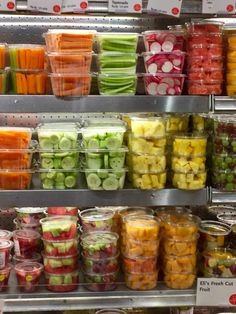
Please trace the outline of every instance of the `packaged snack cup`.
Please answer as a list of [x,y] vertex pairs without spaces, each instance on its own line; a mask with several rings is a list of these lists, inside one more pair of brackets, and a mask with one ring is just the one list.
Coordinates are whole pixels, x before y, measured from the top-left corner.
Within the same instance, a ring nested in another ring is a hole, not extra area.
[[164,254],[168,254],[177,256],[181,256],[192,255],[196,254],[197,248],[197,239],[193,240],[174,240],[167,238],[165,238],[162,243],[162,247],[164,252]]
[[40,240],[41,236],[38,232],[28,229],[29,230],[23,229],[21,230],[17,230],[13,232],[13,236],[14,244],[15,255],[21,256],[27,259],[28,258],[32,258],[33,254],[36,252],[40,252],[41,248],[41,242]]
[[17,219],[19,223],[28,224],[39,224],[40,219],[44,218],[44,211],[47,209],[44,207],[25,207],[19,208],[15,207],[14,209],[15,209],[17,215]]
[[117,282],[118,272],[115,272],[111,273],[104,274],[88,273],[84,273],[84,275],[85,287],[89,290],[98,292],[99,291],[107,291],[114,290],[117,286]]
[[151,273],[131,273],[125,272],[125,283],[127,287],[133,290],[150,290],[156,287],[158,275],[158,271],[155,271]]
[[112,230],[114,214],[114,211],[108,208],[90,208],[92,209],[87,209],[80,212],[79,214],[81,222],[82,227],[84,232],[99,231],[110,231]]
[[173,138],[174,138],[173,143],[173,153],[177,155],[189,157],[195,157],[204,156],[206,155],[207,139],[207,135],[199,133],[195,133],[197,134],[186,134],[174,135]]
[[157,268],[157,255],[154,257],[132,257],[123,256],[122,259],[122,264],[124,272],[133,273],[150,273],[154,272]]
[[5,268],[0,269],[0,292],[5,291],[8,287],[8,282],[10,275],[10,273],[12,268],[13,267],[9,264],[4,267]]
[[68,292],[77,289],[79,281],[79,273],[78,271],[74,271],[73,273],[60,274],[56,274],[45,272],[45,274],[46,288],[51,291],[56,292]]
[[45,271],[49,273],[57,274],[61,274],[70,273],[78,269],[78,255],[62,256],[46,256],[44,253],[43,255],[43,260]]
[[131,239],[124,237],[122,240],[122,247],[121,247],[123,255],[134,258],[137,257],[153,257],[157,256],[159,247],[159,240],[153,241],[140,241]]
[[74,256],[78,254],[78,241],[76,238],[68,240],[47,240],[43,238],[42,238],[44,246],[44,251],[46,256],[56,256],[54,257]]
[[41,254],[40,254],[36,252],[34,252],[31,257],[32,258],[26,258],[22,256],[14,255],[13,256],[13,263],[16,264],[24,262],[36,262],[41,263],[42,259],[42,258]]
[[84,257],[83,252],[82,254],[83,268],[86,273],[103,274],[113,273],[119,271],[119,262],[118,257],[119,259],[119,254],[113,257],[101,259],[95,259],[87,257]]
[[38,287],[41,274],[43,269],[43,265],[39,263],[35,262],[22,262],[24,263],[19,263],[15,265],[15,270],[18,283],[20,289],[24,292],[34,292]]
[[180,256],[170,255],[166,255],[165,253],[162,258],[163,271],[169,273],[192,273],[196,272],[196,265],[197,261],[196,254],[192,255]]

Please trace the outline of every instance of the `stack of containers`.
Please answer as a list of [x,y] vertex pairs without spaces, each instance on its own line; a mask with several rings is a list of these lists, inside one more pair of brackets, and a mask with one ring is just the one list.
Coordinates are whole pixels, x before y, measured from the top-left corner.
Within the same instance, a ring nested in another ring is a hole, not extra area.
[[73,216],[55,216],[49,217],[40,220],[42,226],[42,230],[44,247],[43,259],[45,272],[46,286],[49,290],[56,292],[66,292],[74,290],[77,288],[79,280],[78,265],[78,243],[77,224],[78,218]]
[[13,90],[15,94],[32,95],[46,95],[49,91],[48,78],[47,73],[45,70],[46,66],[45,59],[45,47],[41,45],[21,44],[15,45],[9,45],[9,49],[11,72],[11,76],[12,80]]
[[138,33],[97,33],[97,40],[99,53],[97,57],[98,63],[99,74],[98,75],[98,83],[99,93],[102,95],[134,95],[136,92],[137,78],[136,71],[137,59],[138,57],[136,53],[137,46],[138,40]]
[[76,188],[78,183],[79,163],[78,131],[77,123],[46,123],[44,124],[40,124],[37,129],[39,144],[39,160],[40,167],[39,171],[41,184],[42,189],[71,189]]
[[92,59],[93,42],[95,31],[83,30],[75,30],[69,29],[65,30],[57,29],[49,30],[44,35],[46,43],[47,54],[50,66],[50,76],[53,94],[56,96],[87,96],[90,92],[92,76],[90,70]]
[[223,86],[224,70],[223,59],[224,55],[223,38],[223,23],[219,22],[205,21],[200,21],[187,24],[188,40],[188,45],[187,49],[188,55],[188,82],[187,87],[189,95],[208,95],[210,94],[221,95]]
[[205,187],[207,177],[206,166],[207,140],[207,135],[200,133],[195,133],[191,134],[185,133],[187,134],[174,135],[173,140],[173,153],[171,159],[172,179],[172,183],[173,187],[180,189],[189,190],[197,190]]
[[1,255],[0,263],[0,274],[1,278],[0,283],[0,292],[6,290],[8,286],[8,281],[12,267],[10,263],[10,259],[11,255],[10,255],[12,247],[13,247],[13,243],[10,239],[12,234],[4,230],[1,230],[0,247],[0,257]]
[[172,213],[168,212],[162,216],[162,235],[161,239],[162,254],[161,258],[165,284],[170,288],[179,289],[187,289],[192,287],[195,281],[197,271],[196,267],[197,257],[196,252],[197,254],[198,227],[201,220],[196,216],[190,215],[185,213],[177,212]]
[[227,49],[227,59],[226,68],[227,72],[226,77],[226,91],[228,96],[235,96],[236,94],[236,34],[232,34],[234,33],[227,35],[227,40],[228,44]]
[[122,242],[122,263],[126,284],[130,289],[139,290],[149,290],[155,288],[157,281],[159,268],[157,264],[158,253],[160,237],[160,220],[149,215],[127,215],[124,219],[124,224]]
[[183,72],[186,53],[184,52],[185,48],[185,30],[158,30],[156,31],[147,31],[143,33],[144,42],[146,51],[143,55],[146,72],[147,73],[144,77],[144,82],[146,94],[155,96],[160,95],[180,95],[182,92],[185,76]]
[[14,208],[16,213],[16,218],[14,219],[15,229],[29,229],[37,231],[41,234],[41,230],[40,219],[44,218],[44,213],[46,209],[47,208],[35,207],[25,207],[21,208]]
[[3,43],[0,43],[0,94],[6,94],[8,87],[8,68],[6,68],[7,49],[7,45]]
[[82,255],[84,278],[86,284],[86,288],[92,291],[106,291],[115,289],[117,286],[117,280],[119,269],[119,260],[118,239],[119,237],[117,233],[112,232],[114,224],[114,210],[107,208],[92,208],[80,212],[80,216],[83,233],[81,237]]
[[126,124],[122,121],[118,119],[90,119],[85,122],[84,126],[81,130],[82,134],[82,145],[84,156],[84,166],[82,170],[85,174],[88,188],[92,190],[117,190],[123,188],[127,169],[124,166],[127,149],[123,144],[124,140],[124,134],[126,130]]
[[146,116],[130,116],[130,133],[128,136],[128,143],[129,153],[127,159],[127,164],[129,167],[129,179],[131,180],[133,187],[143,189],[161,189],[165,187],[166,181],[166,156],[165,152],[166,142],[166,119],[162,117]]

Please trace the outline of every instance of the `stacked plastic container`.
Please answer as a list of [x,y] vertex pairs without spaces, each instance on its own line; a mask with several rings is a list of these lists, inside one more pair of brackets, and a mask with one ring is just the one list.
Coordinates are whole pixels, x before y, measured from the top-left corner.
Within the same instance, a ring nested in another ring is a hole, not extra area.
[[0,94],[6,94],[8,87],[8,68],[6,68],[7,63],[6,58],[7,60],[7,50],[8,52],[7,45],[4,43],[0,43]]
[[92,76],[90,72],[90,68],[92,60],[92,56],[93,42],[95,31],[83,30],[77,30],[69,29],[65,30],[57,29],[52,29],[45,33],[44,36],[46,43],[47,54],[51,71],[50,76],[53,94],[56,96],[85,96],[89,94],[91,86]]
[[98,83],[99,93],[102,95],[133,95],[136,93],[137,77],[136,72],[137,56],[136,52],[138,40],[138,33],[97,33],[97,40],[99,53],[97,57],[98,59],[98,67],[99,71],[98,78]]
[[205,21],[200,21],[187,24],[188,38],[188,44],[187,48],[188,56],[188,95],[208,95],[210,94],[221,95],[223,90],[224,69],[223,60],[224,56],[223,35],[223,23],[219,22]]
[[227,41],[228,45],[227,46],[227,59],[226,68],[227,72],[226,77],[226,91],[228,96],[235,96],[236,94],[236,34],[232,33],[227,36]]
[[78,218],[73,216],[54,216],[41,219],[42,231],[43,236],[42,238],[44,246],[43,260],[44,264],[46,285],[47,289],[56,292],[66,292],[74,290],[77,288],[79,280],[78,265],[78,241],[77,224]]
[[84,126],[81,130],[82,134],[82,144],[84,156],[84,166],[82,171],[84,171],[88,188],[92,190],[115,190],[122,189],[124,185],[127,170],[124,166],[127,147],[124,147],[124,134],[126,130],[126,126],[125,123],[118,119],[92,119],[86,120]]
[[155,96],[160,95],[180,95],[182,92],[185,76],[183,73],[185,58],[185,30],[157,30],[155,31],[147,31],[143,33],[143,37],[146,51],[143,55],[145,67],[147,73],[144,77],[144,82],[146,94]]
[[45,217],[44,213],[46,209],[47,208],[37,207],[24,207],[22,208],[14,208],[16,213],[16,217],[14,220],[15,228],[16,230],[21,229],[28,229],[37,231],[41,234],[41,230],[40,219],[41,219]]
[[3,291],[7,289],[8,285],[8,281],[12,267],[10,263],[11,255],[10,255],[12,247],[13,247],[13,242],[11,241],[12,235],[12,233],[5,230],[0,230],[0,257],[1,255],[0,264],[0,274],[1,278],[0,285],[0,291]]

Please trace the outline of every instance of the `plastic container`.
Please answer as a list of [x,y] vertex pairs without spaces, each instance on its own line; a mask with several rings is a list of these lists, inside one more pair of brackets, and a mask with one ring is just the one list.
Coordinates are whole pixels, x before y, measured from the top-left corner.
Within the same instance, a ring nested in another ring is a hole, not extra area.
[[43,236],[44,240],[67,240],[74,239],[77,235],[77,221],[78,221],[77,217],[69,216],[58,216],[54,217],[49,217],[41,219],[40,221],[42,228]]
[[[9,70],[7,69],[2,69],[4,70],[0,70],[0,94],[6,94],[8,90],[8,84],[9,86],[8,82],[9,76],[8,78]],[[0,58],[1,58],[1,45],[0,47]],[[0,59],[0,63],[1,63],[1,59]]]
[[145,68],[147,73],[153,74],[158,73],[167,73],[180,74],[184,71],[183,70],[186,52],[180,52],[176,51],[178,52],[163,52],[157,53],[149,52],[143,53],[144,62]]
[[80,212],[79,215],[81,223],[83,230],[83,232],[102,231],[111,231],[113,226],[114,220],[114,211],[108,208],[90,208],[92,209],[87,209]]
[[224,39],[222,34],[220,33],[207,33],[203,34],[198,32],[191,32],[188,37],[188,48],[191,48],[192,45],[197,45],[201,44],[204,45],[223,45],[224,43]]
[[224,68],[224,59],[221,57],[211,57],[211,58],[203,56],[188,56],[187,62],[188,66],[188,70],[196,70],[200,69],[204,70],[208,69],[215,70],[223,70]]
[[59,149],[57,150],[39,150],[39,163],[42,169],[57,169],[70,170],[77,169],[79,166],[79,150],[77,149],[63,150]]
[[205,156],[195,157],[189,157],[176,155],[172,155],[171,162],[171,167],[174,172],[189,173],[194,172],[196,173],[207,170],[206,169],[206,158]]
[[164,257],[167,253],[168,254],[177,256],[181,256],[192,255],[196,254],[197,248],[197,239],[193,240],[174,240],[170,238],[164,238],[162,244],[162,246],[164,254],[163,253]]
[[152,173],[165,171],[167,162],[166,159],[166,155],[162,154],[158,155],[142,154],[136,154],[132,153],[127,155],[127,157],[126,161],[130,171],[135,172],[148,173]]
[[223,81],[221,80],[188,80],[187,84],[188,94],[191,95],[221,95],[223,90]]
[[165,188],[167,177],[167,173],[166,171],[162,171],[160,172],[145,172],[143,173],[139,172],[135,172],[129,173],[129,178],[132,183],[133,188],[138,188],[144,190],[149,190],[153,189],[157,190]]
[[4,267],[5,268],[0,269],[0,292],[5,291],[8,287],[8,282],[10,275],[10,273],[12,268],[13,267],[9,264]]
[[166,119],[162,117],[151,117],[145,116],[147,117],[136,116],[132,116],[131,118],[130,116],[131,125],[131,129],[132,137],[137,138],[156,139],[163,138],[166,134]]
[[40,219],[44,218],[44,211],[47,209],[43,207],[23,207],[19,208],[15,207],[14,210],[16,211],[17,219],[20,222],[18,223],[29,224],[39,224]]
[[207,135],[198,133],[196,134],[190,134],[185,133],[187,134],[174,135],[173,138],[174,138],[173,143],[173,153],[176,155],[184,156],[189,157],[195,157],[204,156],[206,155],[207,139]]
[[2,269],[6,267],[9,263],[10,259],[10,253],[13,246],[13,242],[9,240],[1,239],[0,242],[0,269]]
[[219,70],[203,69],[202,68],[200,69],[189,70],[188,75],[188,79],[191,81],[199,80],[206,81],[223,80],[224,78],[224,71],[220,69]]
[[236,225],[232,225],[231,228],[232,230],[230,238],[230,248],[234,250],[236,249]]
[[169,273],[192,273],[196,272],[197,266],[197,259],[196,254],[192,255],[180,256],[170,255],[166,255],[165,253],[162,258],[163,271]]
[[41,237],[39,233],[33,230],[27,230],[23,229],[25,230],[17,230],[13,231],[13,235],[14,245],[15,255],[21,256],[25,258],[31,258],[35,252],[40,252],[40,239]]
[[101,259],[96,259],[85,257],[84,257],[82,253],[83,270],[84,268],[85,273],[104,274],[112,273],[120,271],[119,270],[119,259],[118,261],[119,254],[113,257]]
[[42,169],[42,168],[36,171],[39,173],[39,174],[41,186],[42,189],[59,189],[57,190],[73,189],[77,187],[78,185],[78,179],[79,169],[73,169],[69,170],[61,169]]
[[214,132],[215,136],[220,137],[224,137],[229,136],[231,139],[231,137],[235,137],[236,139],[236,119],[234,116],[230,115],[218,115],[213,117],[214,121]]
[[165,118],[167,119],[166,124],[166,132],[171,134],[177,132],[186,132],[188,131],[189,119],[189,114],[177,114],[173,113],[171,114],[165,114]]
[[30,148],[28,149],[0,149],[0,169],[29,169],[31,166],[32,158],[34,151],[34,149]]
[[153,155],[158,154],[165,154],[167,141],[166,137],[155,139],[135,138],[131,133],[128,138],[128,147],[130,152],[138,154],[149,154]]
[[236,224],[236,212],[234,213],[226,213],[218,214],[217,217],[218,221],[225,223],[231,226]]
[[12,232],[8,230],[4,230],[0,229],[0,240],[11,240],[12,238]]
[[192,57],[194,57],[201,56],[210,58],[213,57],[213,58],[222,57],[224,56],[224,47],[221,45],[215,45],[206,44],[208,45],[200,44],[190,44],[188,50],[188,55]]
[[236,85],[236,72],[232,71],[230,73],[229,71],[226,75],[227,86],[228,85]]
[[15,269],[18,285],[21,291],[26,292],[34,292],[38,287],[41,274],[43,269],[43,265],[39,263],[35,262],[22,262],[24,263],[19,263],[15,265]]
[[120,210],[118,214],[119,214],[119,219],[121,224],[122,223],[126,216],[131,215],[136,215],[134,216],[141,215],[147,215],[154,216],[154,210],[150,208],[146,207],[128,207]]
[[[215,153],[218,154],[218,158],[216,154],[217,159],[216,160],[212,159],[215,164],[217,162],[219,165],[219,168],[217,170],[221,170],[220,167],[223,170],[227,170],[227,168],[230,168],[230,170],[234,170],[233,164],[235,159],[236,153],[236,137],[231,137],[226,134],[225,136],[217,137],[213,137],[213,148]],[[226,161],[220,165],[219,161],[223,162]]]
[[0,70],[4,70],[6,65],[7,48],[7,47],[5,43],[0,43]]
[[25,70],[12,70],[11,72],[11,76],[14,94],[23,95],[44,95],[48,94],[49,90],[48,74],[44,71],[32,70],[31,71]]
[[83,286],[89,290],[98,292],[101,291],[109,291],[114,290],[117,286],[117,282],[118,272],[114,272],[112,273],[102,274],[88,273],[84,273],[84,279],[85,285]]
[[15,230],[32,230],[36,231],[41,234],[41,227],[39,223],[35,223],[29,224],[31,223],[20,223],[17,218],[13,220],[13,222],[15,226]]
[[[43,237],[44,251],[45,255],[48,257],[52,256],[53,257],[61,257],[74,256],[78,255],[78,241],[76,238],[68,240],[45,240]],[[49,263],[50,265],[50,260]]]
[[155,271],[151,273],[131,273],[125,272],[124,277],[126,286],[131,289],[134,290],[150,290],[155,288],[157,283],[158,273],[158,271]]
[[0,127],[0,149],[27,149],[29,148],[33,130],[32,128],[14,127]]
[[186,24],[187,30],[189,34],[196,33],[203,33],[202,35],[203,37],[208,34],[222,34],[224,23],[222,22],[215,21],[211,21],[199,20],[201,21],[193,22]]
[[44,253],[43,255],[43,260],[45,271],[49,273],[56,274],[61,274],[70,273],[78,269],[78,255],[60,256],[46,256]]
[[18,70],[44,70],[45,66],[45,48],[43,45],[21,44],[16,44],[12,45],[9,45],[8,48],[9,48],[10,64],[11,69]]
[[77,217],[78,212],[78,208],[76,207],[48,207],[47,210],[47,215],[50,216],[56,216],[60,215],[65,216],[75,216]]
[[49,273],[45,272],[45,274],[46,288],[51,291],[56,292],[69,292],[77,289],[79,281],[79,275],[78,271],[76,271],[72,273],[61,274],[57,274]]
[[122,264],[124,272],[133,273],[148,273],[155,272],[155,271],[157,268],[157,255],[154,257],[132,257],[123,256],[122,259]]
[[128,313],[124,311],[119,309],[107,308],[109,309],[103,309],[95,312],[95,314],[126,314]]
[[186,75],[182,74],[174,74],[158,73],[156,74],[147,74],[143,75],[144,83],[145,87],[145,91],[147,95],[151,95],[155,96],[160,95],[167,95],[172,96],[177,95],[181,95],[182,93],[183,86]]
[[25,258],[21,256],[15,255],[13,257],[13,263],[16,264],[24,262],[36,262],[40,263],[42,260],[42,258],[40,254],[35,252],[36,253],[33,253],[31,258]]
[[168,30],[149,30],[151,31],[146,31],[142,33],[146,51],[149,51],[157,53],[161,52],[184,51],[185,45],[185,33],[184,31]]
[[166,285],[168,288],[177,289],[190,289],[193,285],[196,279],[196,274],[194,273],[166,273],[168,272],[164,273],[164,281]]
[[236,189],[236,183],[235,185],[236,179],[236,173],[234,169],[234,171],[228,170],[214,170],[212,174],[212,186],[217,189],[221,191],[235,191]]
[[137,75],[135,74],[121,74],[117,73],[119,74],[98,74],[98,79],[97,77],[99,94],[102,95],[115,95],[113,96],[120,95],[135,95],[136,91],[137,81]]
[[103,32],[101,33],[97,33],[96,37],[98,45],[98,49],[100,53],[107,52],[129,53],[136,53],[137,46],[138,42],[138,33],[117,33],[113,32],[109,33]]
[[199,228],[200,233],[199,244],[199,251],[203,251],[207,249],[224,248],[227,247],[228,244],[231,231],[231,227],[228,225],[221,222],[216,221],[206,220],[207,221],[202,221]]
[[105,52],[107,53],[98,54],[97,57],[97,62],[98,68],[100,73],[105,74],[135,74],[136,72],[136,68],[138,57],[138,55],[134,53],[123,53]]
[[118,239],[118,235],[115,233],[104,231],[100,231],[98,232],[84,233],[81,237],[81,244],[83,251],[83,256],[86,258],[101,259],[110,258],[116,256],[118,253],[118,248],[117,243]]
[[127,238],[124,237],[123,241],[122,239],[122,244],[123,244],[121,248],[122,250],[122,254],[126,256],[134,258],[139,257],[148,257],[148,258],[157,256],[159,247],[159,242],[158,240],[152,241],[140,241]]
[[205,132],[203,131],[211,132],[213,128],[213,121],[212,117],[208,114],[195,114],[192,116],[193,122],[193,131],[196,132]]
[[29,189],[31,184],[32,174],[35,172],[32,170],[27,170],[29,169],[23,170],[6,170],[1,169],[0,172],[0,190],[22,190]]
[[92,52],[94,36],[97,32],[93,30],[86,30],[64,29],[49,29],[48,32],[43,34],[46,44],[47,52],[51,53],[52,52],[65,52],[69,53],[84,52]]

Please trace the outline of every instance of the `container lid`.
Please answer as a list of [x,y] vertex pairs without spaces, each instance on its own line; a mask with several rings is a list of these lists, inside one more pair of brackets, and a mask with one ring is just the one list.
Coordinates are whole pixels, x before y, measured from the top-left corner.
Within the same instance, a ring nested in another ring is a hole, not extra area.
[[27,229],[23,229],[21,230],[17,230],[13,231],[13,237],[14,239],[20,237],[18,238],[28,239],[26,240],[39,239],[41,237],[39,233],[36,231],[28,229],[26,230]]
[[149,215],[128,215],[124,217],[124,219],[125,223],[130,224],[132,224],[133,227],[138,228],[155,227],[156,227],[160,224],[161,220],[159,218],[155,217],[155,218]]
[[103,243],[104,245],[107,244],[117,242],[117,241],[119,237],[117,233],[105,231],[94,231],[96,232],[87,233],[83,233],[81,237],[81,242],[82,246],[91,245],[95,245],[98,243]]
[[194,215],[182,213],[173,213],[175,214],[170,214],[165,216],[165,223],[175,226],[181,227],[185,227],[194,225],[198,226],[200,224],[201,220],[199,217]]
[[208,135],[203,133],[200,133],[194,132],[192,133],[182,133],[173,135],[174,139],[193,140],[196,139],[207,139]]
[[156,74],[143,73],[142,76],[147,77],[165,77],[174,79],[183,78],[187,77],[188,76],[184,74],[180,74],[166,73],[154,73]]
[[120,254],[119,252],[115,255],[110,257],[102,258],[98,257],[100,258],[96,258],[85,256],[83,252],[82,251],[81,255],[85,262],[86,260],[95,261],[99,261],[101,264],[104,260],[105,261],[107,262],[115,259],[119,259],[118,258]]
[[[80,152],[87,154],[90,154],[91,156],[89,157],[92,157],[91,152],[92,153],[108,153],[110,152],[114,154],[117,153],[125,153],[129,151],[129,149],[125,146],[112,150],[110,149],[105,149],[101,148],[95,149],[91,148],[93,149],[85,148],[80,150]],[[95,158],[98,156],[94,155],[94,159]]]
[[178,56],[185,56],[187,53],[183,51],[178,51],[166,52],[160,51],[162,52],[155,52],[151,51],[149,52],[143,52],[142,55],[145,56],[157,56],[155,55],[160,56],[173,56],[173,57],[177,55]]
[[11,271],[12,267],[12,265],[11,264],[7,264],[4,268],[0,269],[0,275],[7,274]]
[[7,46],[10,48],[8,49],[16,48],[21,49],[23,48],[28,49],[37,48],[41,48],[45,49],[45,46],[44,45],[34,44],[11,44]]
[[0,250],[7,249],[11,249],[13,246],[13,242],[9,240],[1,239],[0,242]]
[[14,132],[27,132],[31,133],[35,130],[33,128],[17,127],[12,127],[0,126],[0,132],[5,132],[3,131],[9,132],[13,131]]
[[41,260],[41,255],[39,253],[35,252],[34,253],[33,251],[32,256],[31,258],[26,258],[22,256],[20,256],[14,255],[13,257],[13,261],[16,262],[20,263],[21,261],[21,263],[24,262],[37,262]]
[[54,123],[55,122],[51,123],[43,123],[38,125],[37,130],[38,131],[61,131],[66,132],[66,131],[70,132],[73,131],[77,131],[78,127],[79,126],[75,123],[71,122],[70,123],[62,122]]
[[[84,51],[78,52],[64,51],[62,52],[48,52],[45,54],[49,57],[55,57],[60,56],[58,57],[62,56],[61,57],[65,56],[72,57],[79,56],[77,57],[82,56],[89,56],[96,55],[93,51],[91,52],[82,52]],[[69,62],[69,59],[68,60]]]
[[8,239],[12,237],[12,232],[8,230],[0,230],[0,239]]
[[86,30],[70,29],[49,29],[46,34],[45,32],[43,35],[50,33],[57,34],[63,34],[61,33],[70,34],[94,34],[98,32],[95,30]]
[[54,239],[52,240],[46,239],[42,237],[41,240],[50,243],[54,244],[52,243],[63,243],[61,244],[71,242],[76,242],[76,244],[78,240],[76,239],[69,239],[55,240]]
[[219,48],[223,49],[224,46],[220,44],[191,44],[189,48],[190,49],[197,49],[195,48],[204,49],[218,49],[216,48],[220,49]]
[[221,221],[230,225],[236,224],[236,212],[234,213],[222,213],[217,215],[217,219],[220,221]]
[[118,36],[116,35],[121,36],[126,36],[135,35],[139,36],[139,33],[131,32],[127,33],[117,32],[100,32],[96,34],[98,35],[96,36]]
[[47,210],[47,207],[24,207],[18,208],[16,207],[14,208],[17,213],[35,214],[38,213],[44,213],[45,210]]
[[142,32],[142,35],[146,35],[157,34],[162,33],[166,34],[165,33],[169,35],[169,34],[174,35],[183,35],[185,34],[185,30],[172,30],[174,29],[170,30],[171,29],[167,30],[150,30]]
[[28,272],[37,271],[41,271],[43,269],[43,265],[40,263],[36,262],[32,262],[24,261],[26,262],[18,263],[15,265],[15,270],[18,271],[24,271],[26,274],[26,276]]
[[99,221],[111,219],[114,217],[114,212],[112,209],[106,208],[91,208],[81,211],[80,211],[79,215],[83,222],[84,221]]
[[69,255],[61,256],[50,256],[46,254],[44,253],[46,252],[41,252],[43,258],[50,259],[59,259],[63,260],[61,259],[74,258],[78,258],[78,254]]
[[[216,215],[221,214],[229,213],[228,214],[234,213],[236,212],[236,208],[232,206],[222,205],[215,205],[213,206],[209,206],[207,207],[208,211],[209,212]],[[227,155],[228,157],[228,154]]]
[[78,219],[77,217],[73,216],[66,215],[64,216],[58,216],[54,215],[56,216],[52,216],[44,218],[41,219],[40,222],[42,225],[45,224],[49,224],[58,225],[58,223],[60,228],[60,224],[63,223],[73,222],[77,223]]
[[236,256],[234,250],[233,250],[226,248],[212,248],[214,249],[209,249],[203,252],[203,254],[205,257],[210,255],[211,256],[216,258],[219,259],[227,260],[228,259],[235,259],[236,261]]
[[231,227],[228,225],[224,223],[216,221],[206,220],[204,222],[203,220],[200,224],[199,230],[204,233],[206,233],[217,236],[223,236],[228,235],[231,231]]
[[[70,272],[68,274],[68,272],[64,274],[61,273],[61,274],[50,272],[50,273],[46,271],[44,271],[45,276],[50,277],[50,276],[57,277],[63,277],[69,275],[71,275],[73,277],[77,277],[79,275],[79,271],[78,270],[74,270],[76,271]],[[76,283],[73,284],[76,285]]]

